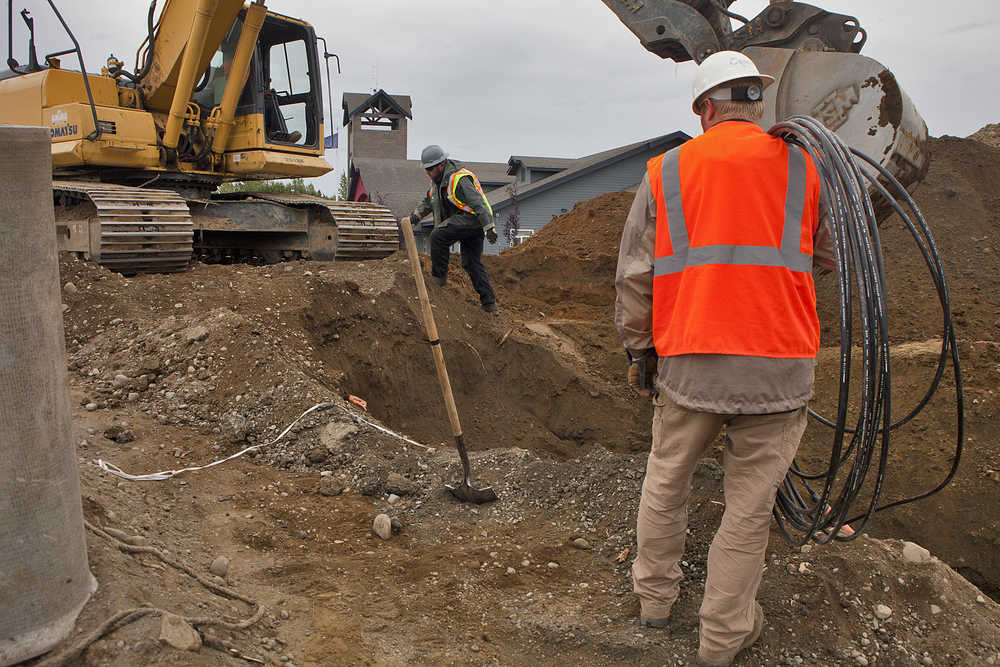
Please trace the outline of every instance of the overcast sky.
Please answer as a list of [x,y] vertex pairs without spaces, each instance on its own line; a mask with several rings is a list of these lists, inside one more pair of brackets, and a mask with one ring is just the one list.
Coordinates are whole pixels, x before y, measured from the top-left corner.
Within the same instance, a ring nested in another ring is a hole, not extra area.
[[[694,135],[698,128],[689,108],[693,65],[665,61],[644,50],[631,32],[599,0],[507,0],[503,2],[459,2],[455,0],[367,0],[363,3],[307,0],[267,0],[269,9],[308,20],[341,58],[342,74],[333,80],[336,124],[340,124],[342,92],[369,92],[378,88],[413,98],[413,119],[409,127],[409,157],[416,158],[424,144],[439,143],[456,158],[472,161],[506,161],[511,154],[578,157],[680,129]],[[826,10],[854,15],[870,35],[863,54],[886,64],[915,103],[933,135],[966,136],[988,123],[1000,122],[1000,2],[996,0],[960,0],[946,5],[938,0],[816,0]],[[82,45],[89,70],[98,70],[110,51],[134,66],[135,51],[144,36],[147,2],[138,0],[108,4],[82,0],[56,0]],[[60,49],[70,44],[42,0],[18,0],[14,5],[30,7],[36,20],[40,53]],[[347,159],[343,132],[340,150],[327,152],[337,171],[319,180],[320,188],[331,194]],[[752,18],[767,5],[767,0],[738,0],[731,9]],[[15,56],[26,61],[22,30],[15,36]],[[3,30],[3,54],[6,59],[7,37]],[[97,5],[114,10],[94,12]]]

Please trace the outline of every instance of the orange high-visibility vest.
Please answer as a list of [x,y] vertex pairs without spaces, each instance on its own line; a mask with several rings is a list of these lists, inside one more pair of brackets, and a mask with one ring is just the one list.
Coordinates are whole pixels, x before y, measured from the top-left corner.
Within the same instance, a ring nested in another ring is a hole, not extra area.
[[653,339],[659,355],[717,354],[782,358],[814,358],[820,337],[812,270],[813,241],[818,225],[820,181],[812,159],[800,148],[770,135],[749,122],[722,122],[699,137],[647,163],[650,186],[656,202],[656,224],[653,289]]
[[475,189],[482,198],[491,215],[494,215],[491,206],[484,192],[478,179],[473,172],[463,168],[456,171],[451,175],[447,191],[447,197],[456,207],[468,213],[475,213],[474,209],[466,203],[460,200],[457,195],[457,188],[460,179],[464,177],[470,177]]

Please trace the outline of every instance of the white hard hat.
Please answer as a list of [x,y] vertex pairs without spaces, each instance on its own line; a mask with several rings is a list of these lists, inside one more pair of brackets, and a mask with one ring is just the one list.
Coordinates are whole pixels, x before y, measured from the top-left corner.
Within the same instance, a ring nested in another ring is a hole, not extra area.
[[749,78],[759,78],[764,89],[775,81],[774,77],[760,73],[757,67],[751,59],[742,53],[734,51],[719,51],[707,57],[699,66],[694,79],[692,95],[692,108],[695,114],[699,114],[698,108],[701,96],[719,86],[728,82]]

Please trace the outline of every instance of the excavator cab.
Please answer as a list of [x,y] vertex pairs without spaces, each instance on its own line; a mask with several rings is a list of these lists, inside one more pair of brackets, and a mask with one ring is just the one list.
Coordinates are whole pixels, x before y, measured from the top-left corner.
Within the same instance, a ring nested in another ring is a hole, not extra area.
[[[272,144],[278,149],[284,145],[318,149],[322,118],[320,93],[321,85],[317,77],[319,66],[315,35],[311,25],[269,13],[260,32],[251,63],[236,110],[236,119],[258,116],[262,119],[265,144]],[[234,23],[211,60],[192,96],[192,101],[198,104],[203,118],[207,118],[210,110],[220,104],[235,56],[244,18],[242,14]]]

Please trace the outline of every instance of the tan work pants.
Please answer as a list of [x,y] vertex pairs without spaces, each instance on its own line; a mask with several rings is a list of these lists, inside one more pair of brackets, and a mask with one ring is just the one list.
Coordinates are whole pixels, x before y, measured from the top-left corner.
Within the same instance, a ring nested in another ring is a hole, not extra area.
[[642,614],[648,618],[666,618],[677,598],[682,574],[679,564],[683,554],[688,520],[687,506],[694,468],[725,424],[728,438],[724,459],[725,512],[709,551],[706,587],[700,613],[700,645],[703,657],[725,661],[733,656],[754,627],[754,601],[761,577],[768,538],[770,516],[777,490],[794,457],[806,425],[806,408],[784,413],[761,415],[725,415],[691,411],[660,395],[655,402],[652,449],[648,459],[637,523],[638,555],[633,567],[634,590],[640,598]]

